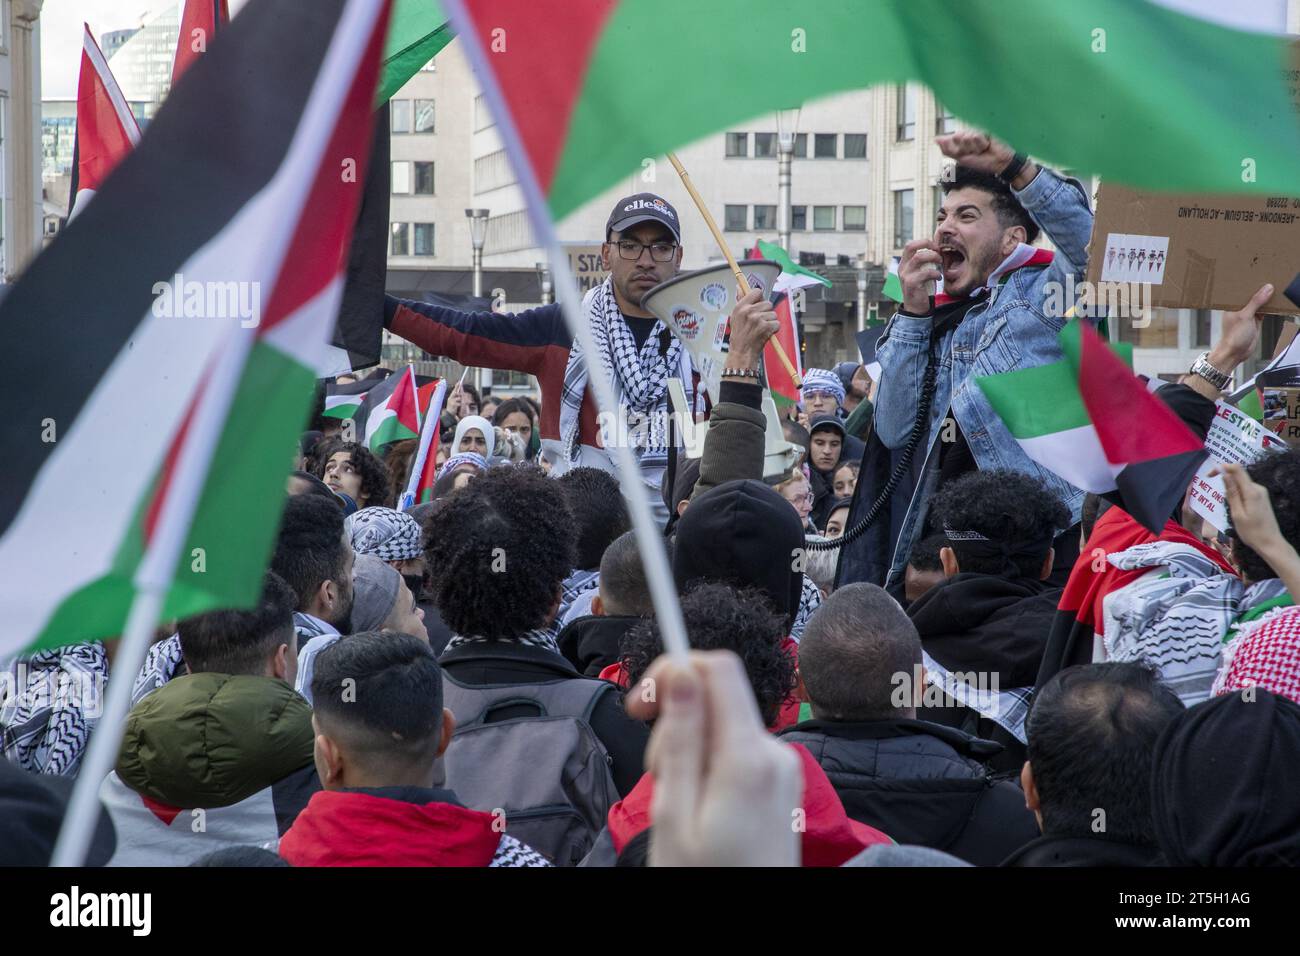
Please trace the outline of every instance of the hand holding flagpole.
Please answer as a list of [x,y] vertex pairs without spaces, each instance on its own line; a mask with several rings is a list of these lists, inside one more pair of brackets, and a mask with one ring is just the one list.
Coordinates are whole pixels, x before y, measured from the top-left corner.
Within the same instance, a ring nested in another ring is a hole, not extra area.
[[[747,280],[726,243],[723,236],[703,199],[694,187],[689,175],[673,152],[667,152],[667,156],[704,219],[736,279],[740,289],[739,298],[747,295],[751,290]],[[802,380],[778,338],[772,338],[770,342],[777,357],[797,388],[802,386]]]

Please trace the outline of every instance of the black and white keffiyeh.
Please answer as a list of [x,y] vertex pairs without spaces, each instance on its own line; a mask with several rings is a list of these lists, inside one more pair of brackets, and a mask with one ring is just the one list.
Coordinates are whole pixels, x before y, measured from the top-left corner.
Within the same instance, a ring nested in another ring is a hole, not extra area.
[[491,639],[486,637],[473,635],[453,635],[447,644],[446,651],[469,644],[491,643],[516,644],[542,648],[560,654],[553,627],[545,627],[533,630],[512,638],[500,639]]
[[[689,406],[695,406],[691,359],[676,336],[671,336],[667,349],[661,352],[662,322],[658,322],[638,350],[633,333],[620,312],[610,277],[585,295],[582,307],[594,340],[599,373],[609,375],[625,421],[618,424],[619,431],[626,427],[626,437],[642,465],[666,463],[668,398],[667,379],[674,377],[681,378]],[[571,346],[562,389],[559,430],[565,455],[570,463],[576,463],[580,446],[579,422],[582,399],[587,386],[593,357],[584,356],[578,339]],[[600,436],[608,448],[623,436],[610,433],[608,425]]]
[[12,662],[0,686],[0,754],[29,772],[73,777],[77,772],[89,738],[103,711],[105,685],[109,671],[108,658],[103,643],[97,641],[70,645],[21,656]]
[[1285,586],[1276,578],[1247,584],[1189,545],[1157,540],[1107,556],[1110,564],[1123,570],[1151,569],[1148,574],[1104,598],[1104,644],[1108,661],[1144,661],[1159,671],[1161,678],[1189,708],[1207,699],[1222,662],[1224,645],[1234,626],[1249,610],[1285,594]]
[[358,554],[371,554],[386,562],[419,558],[422,554],[422,534],[420,526],[410,515],[390,508],[376,506],[363,509],[345,518],[345,530],[349,536],[354,551]]

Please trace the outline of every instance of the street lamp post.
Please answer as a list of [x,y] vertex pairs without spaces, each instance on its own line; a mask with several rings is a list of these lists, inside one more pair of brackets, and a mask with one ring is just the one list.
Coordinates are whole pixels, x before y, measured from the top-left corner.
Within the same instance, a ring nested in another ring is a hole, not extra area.
[[799,116],[799,108],[777,110],[778,194],[777,219],[778,239],[781,246],[789,253],[790,249],[791,214],[791,179],[792,161]]
[[541,304],[551,304],[553,300],[553,285],[548,262],[537,262],[536,267],[539,278],[541,290]]
[[867,306],[867,264],[865,256],[860,256],[857,261],[857,328],[860,333],[865,329]]
[[[483,297],[483,272],[482,263],[489,209],[465,209],[465,214],[469,220],[472,246],[472,294],[477,300]],[[480,396],[492,387],[492,369],[480,369],[478,377]]]

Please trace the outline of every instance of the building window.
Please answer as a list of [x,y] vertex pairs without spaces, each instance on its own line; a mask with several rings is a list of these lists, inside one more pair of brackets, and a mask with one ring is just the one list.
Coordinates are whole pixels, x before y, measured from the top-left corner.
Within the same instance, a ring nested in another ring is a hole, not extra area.
[[728,158],[743,158],[748,156],[748,134],[741,132],[729,132],[726,134],[725,155]]
[[474,171],[473,192],[478,194],[512,184],[516,181],[512,167],[504,150],[499,150],[474,159]]
[[894,248],[901,248],[914,237],[914,190],[907,189],[894,191]]
[[434,99],[415,99],[414,104],[414,133],[434,133]]
[[724,208],[725,231],[745,231],[747,227],[747,205],[733,205],[727,204]]
[[845,134],[844,139],[844,159],[865,159],[867,155],[867,134]]
[[791,231],[807,231],[807,205],[791,206]]
[[405,195],[411,193],[411,163],[407,161],[392,161],[391,192],[396,195]]
[[866,206],[843,206],[843,231],[866,232]]
[[833,159],[837,158],[837,148],[838,134],[820,134],[814,134],[814,158],[826,158]]
[[896,140],[900,142],[915,140],[916,113],[916,92],[913,86],[906,84],[897,87],[897,113]]
[[757,158],[770,158],[777,156],[777,137],[775,133],[754,133],[754,156]]
[[414,223],[414,256],[434,256],[434,223]]
[[833,231],[836,227],[836,206],[813,206],[813,227],[814,231]]
[[808,133],[799,133],[795,135],[793,155],[794,158],[807,158],[807,145]]
[[936,129],[936,133],[940,135],[950,134],[956,131],[957,127],[955,115],[945,106],[937,104]]
[[1193,324],[1194,336],[1193,347],[1207,349],[1211,346],[1211,327],[1212,323],[1211,316],[1211,310],[1201,309],[1193,312]]
[[753,210],[753,227],[755,231],[771,230],[776,228],[776,205],[754,205]]
[[391,236],[390,241],[390,256],[409,256],[409,223],[393,222],[390,227]]
[[435,195],[434,163],[431,161],[425,162],[417,161],[413,163],[414,174],[413,193],[420,195]]
[[390,132],[394,134],[405,134],[411,132],[411,101],[394,99],[390,101]]
[[475,97],[474,104],[474,131],[476,132],[491,127],[495,122],[487,105],[483,94],[480,94]]

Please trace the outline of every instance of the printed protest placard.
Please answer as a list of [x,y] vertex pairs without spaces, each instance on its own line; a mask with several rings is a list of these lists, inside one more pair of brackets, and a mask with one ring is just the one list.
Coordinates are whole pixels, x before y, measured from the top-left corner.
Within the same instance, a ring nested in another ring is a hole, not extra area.
[[1206,446],[1211,455],[1200,467],[1193,478],[1190,505],[1193,511],[1204,518],[1219,531],[1227,531],[1230,525],[1227,514],[1225,491],[1221,477],[1210,477],[1209,473],[1217,466],[1228,463],[1251,464],[1267,451],[1283,449],[1286,445],[1263,425],[1232,405],[1219,401],[1216,408],[1216,414],[1207,435]]

